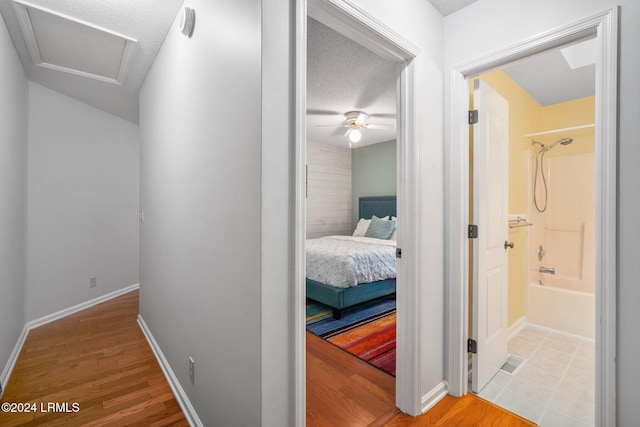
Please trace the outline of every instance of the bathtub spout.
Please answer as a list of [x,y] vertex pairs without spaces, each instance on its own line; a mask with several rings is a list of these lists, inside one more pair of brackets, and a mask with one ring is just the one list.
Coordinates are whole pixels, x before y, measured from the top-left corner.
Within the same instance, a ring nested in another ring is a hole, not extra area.
[[552,275],[556,275],[555,268],[553,268],[541,267],[543,266],[539,267],[539,272],[542,273],[547,273]]

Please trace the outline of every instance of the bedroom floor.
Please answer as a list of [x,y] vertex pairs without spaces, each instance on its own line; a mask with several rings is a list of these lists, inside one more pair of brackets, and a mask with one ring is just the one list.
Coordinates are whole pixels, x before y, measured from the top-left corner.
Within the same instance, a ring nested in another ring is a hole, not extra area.
[[527,421],[472,394],[468,394],[461,398],[446,396],[428,412],[415,418],[402,413],[395,405],[395,378],[344,351],[307,331],[306,360],[307,364],[306,381],[306,426],[312,427],[357,426],[415,427],[424,426],[442,427],[459,426],[503,426],[534,427],[534,424]]
[[525,360],[512,374],[500,370],[481,391],[478,395],[543,427],[586,427],[595,425],[595,349],[593,341],[534,327],[527,326],[508,342],[509,354]]

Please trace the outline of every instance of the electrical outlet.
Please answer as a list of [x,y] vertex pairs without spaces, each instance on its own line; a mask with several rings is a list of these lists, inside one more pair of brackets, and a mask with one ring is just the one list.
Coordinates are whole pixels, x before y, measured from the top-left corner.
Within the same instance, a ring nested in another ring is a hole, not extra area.
[[194,384],[194,359],[191,357],[189,357],[189,377],[192,384]]
[[90,288],[95,288],[97,285],[97,277],[91,277],[90,280]]

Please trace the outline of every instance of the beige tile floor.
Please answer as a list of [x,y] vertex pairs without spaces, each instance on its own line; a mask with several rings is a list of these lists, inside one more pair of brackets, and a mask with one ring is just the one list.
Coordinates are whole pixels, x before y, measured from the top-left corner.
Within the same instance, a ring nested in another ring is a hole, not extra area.
[[508,342],[509,353],[524,360],[523,365],[512,374],[500,370],[480,392],[480,396],[502,407],[537,423],[542,427],[580,427],[595,426],[595,350],[593,341],[571,336],[532,326],[527,326]]

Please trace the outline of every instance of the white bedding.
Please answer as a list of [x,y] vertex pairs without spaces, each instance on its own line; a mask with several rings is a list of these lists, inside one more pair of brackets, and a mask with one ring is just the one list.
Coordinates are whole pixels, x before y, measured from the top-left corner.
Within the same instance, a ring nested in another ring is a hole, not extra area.
[[353,287],[360,283],[365,283],[392,278],[396,278],[396,259],[395,255],[396,241],[364,237],[342,236],[328,236],[316,239],[306,240],[306,277],[319,282],[342,288]]

